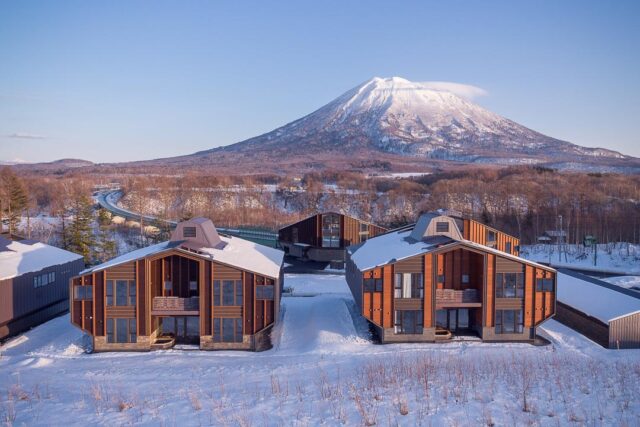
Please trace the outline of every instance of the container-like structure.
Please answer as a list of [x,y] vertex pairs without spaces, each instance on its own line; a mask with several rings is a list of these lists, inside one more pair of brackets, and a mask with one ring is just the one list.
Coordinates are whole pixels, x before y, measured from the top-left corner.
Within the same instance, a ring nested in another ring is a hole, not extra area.
[[69,307],[69,298],[68,287],[69,279],[84,268],[83,257],[79,255],[53,246],[3,233],[0,237],[0,340],[22,332],[67,311]]
[[470,219],[436,212],[422,215],[416,224],[381,235],[349,248],[346,269],[347,281],[358,307],[362,314],[373,326],[382,342],[428,342],[466,335],[476,336],[485,341],[534,341],[536,336],[536,327],[555,314],[556,305],[556,273],[554,269],[518,257],[519,239]]
[[263,350],[270,347],[269,333],[278,316],[283,278],[282,271],[284,252],[239,238],[219,235],[210,219],[196,218],[178,224],[169,241],[134,251],[82,272],[71,280],[71,322],[92,336],[94,351],[167,349],[176,344],[196,344],[203,350]]
[[559,275],[557,312],[555,319],[577,331],[606,348],[615,349],[627,349],[640,348],[640,293],[632,290],[628,290],[582,274],[562,269]]

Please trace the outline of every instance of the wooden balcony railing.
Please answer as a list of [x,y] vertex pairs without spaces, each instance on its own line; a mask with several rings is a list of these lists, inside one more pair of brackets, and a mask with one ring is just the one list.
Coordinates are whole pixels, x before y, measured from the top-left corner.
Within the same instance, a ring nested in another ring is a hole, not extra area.
[[475,289],[458,290],[448,289],[436,289],[436,303],[477,303],[481,302],[479,292]]
[[182,312],[187,311],[199,311],[199,297],[184,298],[176,297],[154,297],[153,300],[152,310],[165,312],[170,311]]

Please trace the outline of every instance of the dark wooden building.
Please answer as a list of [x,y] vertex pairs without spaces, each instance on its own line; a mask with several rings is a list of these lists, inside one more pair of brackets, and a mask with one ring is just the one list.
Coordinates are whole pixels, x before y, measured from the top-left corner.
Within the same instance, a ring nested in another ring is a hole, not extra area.
[[536,327],[555,314],[556,305],[556,273],[554,269],[517,257],[518,239],[495,230],[484,227],[474,221],[434,213],[421,216],[416,224],[381,235],[349,248],[346,270],[347,281],[360,312],[376,329],[382,342],[432,341],[449,338],[453,335],[474,334],[486,341],[534,341]]
[[203,350],[235,349],[240,350],[263,350],[270,347],[270,330],[278,316],[282,284],[282,270],[284,252],[235,237],[220,236],[210,220],[201,217],[178,224],[169,241],[134,251],[82,272],[72,279],[71,322],[92,336],[95,351],[126,350],[145,350],[169,348],[175,344],[197,344]]
[[67,311],[69,307],[69,298],[68,287],[69,279],[84,268],[83,256],[42,243],[4,234],[0,238],[0,340],[22,332]]
[[640,348],[640,293],[630,290],[575,272],[563,269],[558,276],[558,290],[557,313],[554,319],[566,325],[606,348],[615,349],[635,349]]
[[358,244],[387,231],[381,227],[346,215],[333,212],[326,212],[317,214],[285,227],[278,231],[278,238],[279,244],[287,254],[295,257],[324,262],[328,261],[345,262],[345,248],[351,245]]

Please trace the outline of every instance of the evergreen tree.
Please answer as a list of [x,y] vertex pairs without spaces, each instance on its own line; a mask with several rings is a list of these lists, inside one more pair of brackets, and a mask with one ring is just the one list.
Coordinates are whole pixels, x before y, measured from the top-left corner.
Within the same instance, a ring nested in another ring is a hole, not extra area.
[[86,195],[80,195],[75,198],[72,207],[73,219],[67,230],[67,245],[68,249],[83,256],[87,264],[91,263],[95,251],[94,247],[95,241],[92,228],[93,214],[93,209],[91,201]]
[[113,233],[109,226],[100,226],[99,238],[98,245],[98,251],[96,254],[97,261],[101,262],[105,262],[113,258],[117,255],[117,246],[113,236]]
[[11,168],[5,167],[0,172],[0,202],[1,216],[6,218],[8,221],[10,233],[16,233],[22,213],[27,206],[28,199],[26,190],[24,184],[20,178],[15,174]]

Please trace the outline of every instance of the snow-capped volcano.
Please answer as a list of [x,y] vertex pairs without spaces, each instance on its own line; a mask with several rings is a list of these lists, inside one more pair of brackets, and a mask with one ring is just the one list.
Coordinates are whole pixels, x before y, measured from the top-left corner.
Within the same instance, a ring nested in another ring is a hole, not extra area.
[[483,93],[481,89],[459,84],[438,82],[417,83],[399,77],[383,78],[376,77],[352,89],[311,114],[263,135],[232,145],[202,152],[196,155],[239,152],[255,155],[264,152],[279,155],[296,156],[336,150],[351,153],[371,150],[425,158],[455,160],[469,162],[512,164],[520,163],[574,162],[579,159],[625,159],[625,155],[605,149],[582,147],[543,135],[487,110],[470,101],[470,97]]

